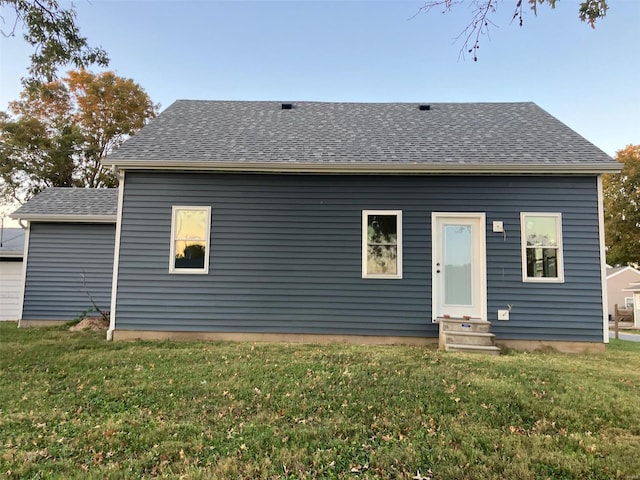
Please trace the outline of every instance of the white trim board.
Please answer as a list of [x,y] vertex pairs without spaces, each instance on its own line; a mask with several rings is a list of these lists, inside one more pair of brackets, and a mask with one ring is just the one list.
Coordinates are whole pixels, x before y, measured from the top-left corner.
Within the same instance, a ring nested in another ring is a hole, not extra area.
[[11,216],[11,218],[34,222],[70,223],[117,223],[117,215],[48,215],[26,214],[18,217]]
[[454,164],[446,165],[434,163],[430,164],[410,163],[401,164],[393,163],[385,164],[363,163],[359,164],[347,163],[342,164],[328,163],[264,162],[225,162],[168,160],[156,159],[147,161],[137,160],[120,160],[107,158],[101,163],[118,170],[171,170],[194,171],[226,171],[230,172],[269,173],[344,173],[365,174],[388,173],[421,174],[503,174],[507,175],[520,174],[557,174],[580,175],[589,174],[598,175],[602,173],[618,173],[621,169],[621,164],[614,163],[610,164],[515,164],[511,165],[499,164]]
[[113,333],[115,329],[116,321],[117,292],[118,286],[119,261],[121,234],[122,215],[123,207],[125,184],[125,171],[118,172],[119,182],[118,200],[117,211],[116,230],[115,234],[113,267],[110,314],[110,322],[106,337],[109,341],[113,339]]
[[602,311],[603,317],[603,343],[609,343],[608,299],[607,282],[608,279],[606,275],[606,256],[605,233],[604,218],[603,195],[603,187],[602,176],[600,175],[597,179],[598,222],[598,227],[600,254],[601,278]]
[[24,298],[25,294],[27,269],[28,264],[29,250],[31,223],[27,221],[27,226],[25,234],[24,254],[23,259],[22,287],[21,285],[22,295],[20,300],[19,311],[18,327],[22,327],[22,322],[24,306]]

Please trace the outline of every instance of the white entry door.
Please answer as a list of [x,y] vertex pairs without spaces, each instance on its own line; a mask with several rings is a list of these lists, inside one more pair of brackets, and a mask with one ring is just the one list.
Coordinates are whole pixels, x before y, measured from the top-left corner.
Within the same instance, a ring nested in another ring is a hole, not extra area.
[[452,318],[460,318],[468,316],[474,319],[487,320],[486,305],[486,266],[485,213],[433,213],[432,217],[432,317],[434,321],[438,317],[448,315]]

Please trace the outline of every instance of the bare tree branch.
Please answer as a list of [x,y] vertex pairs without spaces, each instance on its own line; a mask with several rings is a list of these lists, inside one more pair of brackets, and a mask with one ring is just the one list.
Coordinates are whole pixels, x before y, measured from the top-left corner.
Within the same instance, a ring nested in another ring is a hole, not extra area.
[[[477,61],[481,38],[485,36],[489,37],[490,26],[498,27],[490,18],[497,13],[497,6],[505,0],[427,0],[418,10],[412,18],[422,13],[428,13],[435,9],[439,9],[443,13],[448,13],[460,5],[468,5],[472,8],[470,21],[455,39],[455,41],[462,41],[459,57],[465,58],[465,54],[473,54],[473,60]],[[579,9],[579,18],[594,28],[596,20],[605,17],[608,8],[607,0],[582,0]],[[511,21],[518,19],[519,26],[522,27],[524,22],[524,8],[527,4],[535,15],[537,15],[538,4],[548,4],[551,8],[555,8],[557,0],[509,0],[515,3],[515,9]]]
[[[499,0],[472,0],[473,7],[471,20],[467,26],[455,38],[455,42],[464,38],[460,53],[460,57],[464,57],[466,53],[473,53],[473,60],[478,61],[477,52],[478,51],[481,37],[489,34],[489,26],[497,26],[487,17],[496,12],[496,6]],[[427,13],[436,8],[442,9],[441,13],[447,13],[451,11],[453,7],[467,2],[470,0],[429,0],[420,8],[416,15],[422,13]]]
[[86,276],[84,271],[82,270],[81,275],[83,282],[83,290],[87,295],[96,312],[97,312],[101,315],[102,319],[108,322],[109,321],[109,317],[110,311],[104,311],[98,306],[90,292],[87,286],[86,281]]

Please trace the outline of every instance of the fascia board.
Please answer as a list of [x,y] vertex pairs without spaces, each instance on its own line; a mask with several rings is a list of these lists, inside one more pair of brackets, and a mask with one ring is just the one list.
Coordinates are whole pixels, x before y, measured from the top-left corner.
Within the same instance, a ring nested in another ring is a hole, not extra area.
[[244,172],[283,173],[300,173],[387,174],[591,174],[614,173],[621,171],[622,164],[616,163],[601,164],[593,163],[569,164],[516,164],[512,165],[498,164],[486,164],[482,165],[466,164],[426,164],[422,163],[402,164],[378,164],[374,163],[350,164],[315,164],[291,162],[222,162],[200,161],[166,161],[112,160],[106,159],[103,164],[117,169],[128,170],[182,170]]
[[25,252],[21,251],[0,251],[0,259],[3,258],[23,258]]
[[115,224],[117,219],[117,215],[53,215],[31,214],[16,215],[12,214],[10,218],[34,222],[72,223],[111,223]]

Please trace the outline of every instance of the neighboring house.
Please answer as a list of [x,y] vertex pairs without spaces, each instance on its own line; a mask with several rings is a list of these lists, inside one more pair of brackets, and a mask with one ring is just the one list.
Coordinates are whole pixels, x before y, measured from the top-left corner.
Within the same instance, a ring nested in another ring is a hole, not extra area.
[[633,308],[634,328],[640,328],[640,281],[636,281],[629,284],[627,288],[623,290],[627,294],[633,296]]
[[109,339],[182,338],[302,341],[333,341],[424,344],[438,341],[438,319],[446,315],[491,322],[498,343],[517,348],[536,348],[549,345],[562,350],[600,350],[608,339],[605,285],[601,173],[619,171],[617,162],[533,103],[475,104],[392,104],[177,101],[107,158],[105,164],[119,172],[120,184]]
[[0,232],[0,321],[15,321],[19,319],[22,294],[23,255],[24,251],[25,231],[21,228],[3,228]]
[[91,298],[103,310],[108,311],[110,303],[118,191],[115,189],[49,188],[32,198],[10,216],[28,223],[25,252],[24,293],[19,326],[49,325],[70,321],[93,308]]
[[606,271],[607,277],[608,316],[612,320],[614,319],[615,305],[622,309],[631,309],[633,306],[633,293],[625,290],[632,282],[640,282],[640,271],[630,266],[623,266],[621,267],[607,267]]

